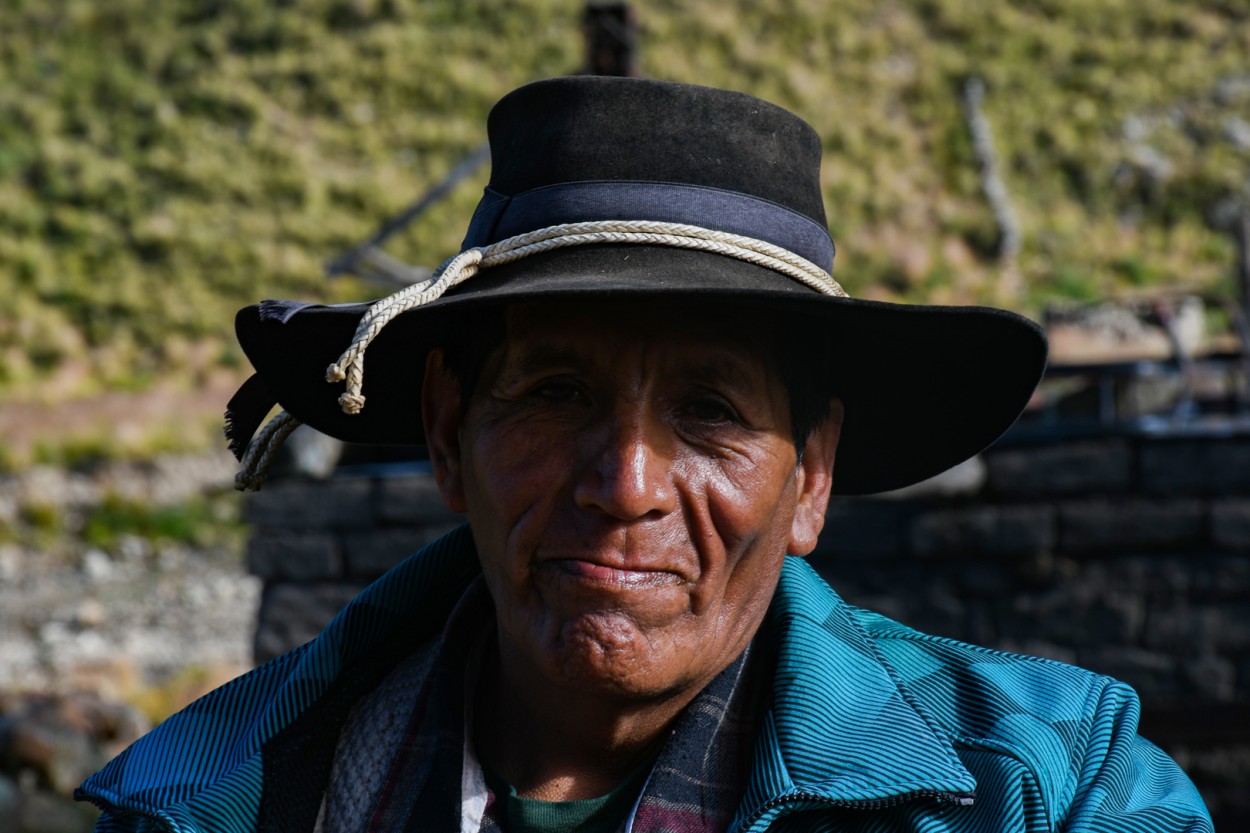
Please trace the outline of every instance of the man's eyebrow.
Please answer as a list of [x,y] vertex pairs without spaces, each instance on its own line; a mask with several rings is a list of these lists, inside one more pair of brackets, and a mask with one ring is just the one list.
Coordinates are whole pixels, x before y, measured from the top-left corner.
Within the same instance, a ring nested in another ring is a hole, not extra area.
[[547,342],[538,342],[523,345],[507,352],[504,368],[510,372],[524,374],[547,369],[553,366],[581,366],[586,358],[571,346]]
[[714,355],[693,355],[679,365],[684,375],[696,381],[703,381],[730,385],[737,389],[749,390],[758,387],[761,382],[762,375],[753,374],[748,370],[755,364],[744,355],[719,353]]

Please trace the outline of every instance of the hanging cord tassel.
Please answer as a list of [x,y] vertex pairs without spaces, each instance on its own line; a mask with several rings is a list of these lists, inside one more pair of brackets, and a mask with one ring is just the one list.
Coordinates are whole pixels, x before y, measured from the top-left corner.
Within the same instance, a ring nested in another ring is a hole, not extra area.
[[577,245],[627,243],[658,245],[709,252],[750,262],[783,274],[823,294],[847,298],[845,292],[829,273],[807,260],[779,246],[752,238],[690,225],[655,221],[632,221],[613,220],[558,225],[515,236],[484,247],[470,248],[447,260],[430,280],[415,284],[376,302],[362,317],[350,345],[326,371],[326,382],[346,382],[345,391],[337,400],[343,411],[350,415],[358,414],[364,407],[363,385],[364,355],[369,345],[387,324],[400,314],[438,299],[448,290],[477,274],[482,269],[516,261],[533,254]]
[[235,476],[235,488],[240,491],[259,491],[268,476],[268,471],[286,438],[302,423],[283,410],[266,424],[251,441],[241,462],[242,468]]

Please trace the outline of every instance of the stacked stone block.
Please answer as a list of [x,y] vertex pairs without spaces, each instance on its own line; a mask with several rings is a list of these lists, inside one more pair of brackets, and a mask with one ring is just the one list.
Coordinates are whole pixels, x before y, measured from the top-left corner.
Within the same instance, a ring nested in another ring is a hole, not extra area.
[[432,478],[426,473],[399,473],[378,476],[342,476],[327,480],[281,480],[269,484],[249,501],[247,515],[254,530],[248,545],[248,564],[251,572],[264,580],[255,644],[255,659],[264,662],[316,636],[333,616],[370,582],[407,556],[464,522],[462,517],[444,508]]

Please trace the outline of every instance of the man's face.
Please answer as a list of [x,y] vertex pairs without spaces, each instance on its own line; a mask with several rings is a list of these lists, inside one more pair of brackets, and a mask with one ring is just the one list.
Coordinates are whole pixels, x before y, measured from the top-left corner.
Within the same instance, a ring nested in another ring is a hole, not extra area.
[[455,384],[434,355],[427,372],[426,423],[436,474],[451,507],[467,512],[499,621],[500,655],[512,658],[557,686],[629,698],[666,696],[702,687],[741,652],[759,627],[773,593],[785,554],[810,552],[823,521],[841,409],[808,440],[801,464],[791,435],[789,400],[766,352],[750,340],[751,325],[740,316],[651,311],[638,303],[515,306],[508,313],[504,343],[487,361],[472,399],[461,409]]

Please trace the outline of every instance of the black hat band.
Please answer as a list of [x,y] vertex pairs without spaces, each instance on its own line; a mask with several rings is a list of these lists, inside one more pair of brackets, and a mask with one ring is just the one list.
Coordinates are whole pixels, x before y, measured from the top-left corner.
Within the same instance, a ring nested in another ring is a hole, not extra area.
[[702,227],[764,241],[801,257],[831,274],[836,249],[827,229],[806,215],[774,202],[733,191],[682,183],[627,181],[583,181],[538,187],[510,197],[487,187],[469,224],[461,250],[487,245],[542,228],[567,224],[615,220],[646,220]]

